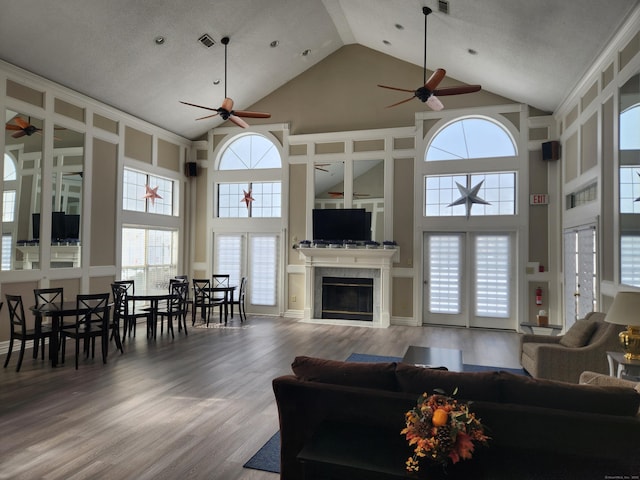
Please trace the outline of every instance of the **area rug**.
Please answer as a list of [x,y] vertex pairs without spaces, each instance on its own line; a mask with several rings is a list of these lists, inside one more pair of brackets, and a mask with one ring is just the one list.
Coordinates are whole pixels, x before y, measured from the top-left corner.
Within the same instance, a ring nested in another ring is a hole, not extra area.
[[[243,466],[243,467],[258,470],[280,474],[280,435],[277,431]],[[365,362],[369,363],[376,362],[397,362],[401,360],[401,357],[384,356],[367,354],[353,353],[345,360],[353,362]],[[508,368],[468,364],[463,364],[464,372],[490,371],[506,371],[522,375],[526,375],[525,371],[521,369]]]

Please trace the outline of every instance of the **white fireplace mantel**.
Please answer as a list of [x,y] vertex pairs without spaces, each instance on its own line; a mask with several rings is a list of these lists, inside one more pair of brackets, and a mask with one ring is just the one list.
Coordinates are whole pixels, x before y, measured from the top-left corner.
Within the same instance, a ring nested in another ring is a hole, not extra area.
[[[391,303],[391,270],[393,263],[399,261],[399,248],[390,249],[384,248],[373,249],[365,248],[332,248],[298,247],[300,257],[305,260],[305,292],[304,321],[314,323],[320,323],[382,327],[389,327],[391,315],[390,309]],[[318,267],[325,267],[337,269],[374,269],[380,271],[379,300],[379,311],[374,313],[374,322],[344,320],[331,320],[314,318],[314,307],[316,290],[314,269]]]

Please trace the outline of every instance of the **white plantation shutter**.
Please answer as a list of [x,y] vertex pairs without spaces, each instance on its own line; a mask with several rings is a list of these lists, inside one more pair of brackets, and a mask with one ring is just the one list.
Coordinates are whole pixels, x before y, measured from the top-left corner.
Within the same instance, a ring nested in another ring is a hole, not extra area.
[[1,266],[1,270],[4,271],[11,270],[12,264],[11,260],[12,258],[12,236],[9,234],[3,234],[2,237],[2,243]]
[[511,247],[508,235],[477,235],[475,243],[475,312],[477,316],[507,318],[510,314],[510,278]]
[[250,254],[249,262],[251,275],[249,279],[250,285],[250,304],[255,305],[276,306],[277,295],[278,249],[278,235],[268,234],[250,236],[249,250]]
[[243,235],[239,234],[218,234],[215,238],[215,251],[216,253],[213,274],[229,274],[229,285],[239,287],[242,274],[243,252]]
[[634,286],[640,287],[640,235],[623,235],[621,237],[620,249],[621,267],[621,283]]
[[428,265],[429,299],[429,311],[433,313],[458,314],[461,310],[460,286],[461,266],[461,240],[460,235],[434,235],[429,237],[429,261]]

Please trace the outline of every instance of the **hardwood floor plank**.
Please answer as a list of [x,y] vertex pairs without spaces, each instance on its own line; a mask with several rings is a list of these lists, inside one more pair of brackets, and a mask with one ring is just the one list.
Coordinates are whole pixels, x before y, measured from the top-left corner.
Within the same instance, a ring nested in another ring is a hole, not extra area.
[[[4,435],[0,446],[0,479],[107,479],[178,479],[276,480],[276,474],[241,467],[278,429],[278,415],[270,381],[277,376],[290,373],[290,365],[297,354],[344,360],[353,352],[402,357],[408,345],[436,346],[463,349],[464,362],[518,368],[518,336],[513,332],[437,327],[410,327],[394,326],[384,329],[307,324],[293,319],[249,316],[245,329],[189,328],[189,336],[177,332],[174,340],[165,333],[152,342],[142,334],[124,341],[125,354],[120,354],[111,345],[107,364],[103,365],[100,357],[80,361],[79,371],[74,369],[73,348],[68,348],[65,365],[53,369],[48,362],[31,358],[31,350],[27,350],[20,373],[10,366],[0,372],[0,431]],[[235,318],[229,325],[239,327]]]

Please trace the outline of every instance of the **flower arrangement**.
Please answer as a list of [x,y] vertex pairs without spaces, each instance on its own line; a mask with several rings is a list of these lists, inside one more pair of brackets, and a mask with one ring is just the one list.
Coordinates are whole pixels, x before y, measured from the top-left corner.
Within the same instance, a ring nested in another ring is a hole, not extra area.
[[470,412],[467,404],[442,394],[429,395],[425,393],[418,399],[417,406],[405,413],[406,426],[401,432],[414,448],[414,454],[406,461],[406,469],[411,472],[417,472],[419,468],[419,458],[428,458],[435,462],[445,465],[450,461],[455,464],[462,459],[471,459],[476,443],[485,444],[489,438],[484,432],[484,427],[474,414]]

